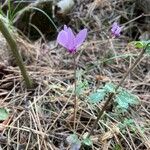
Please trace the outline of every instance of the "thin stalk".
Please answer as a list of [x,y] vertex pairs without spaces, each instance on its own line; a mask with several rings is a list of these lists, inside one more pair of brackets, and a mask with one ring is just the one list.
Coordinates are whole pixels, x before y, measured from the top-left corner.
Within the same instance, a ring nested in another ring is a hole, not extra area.
[[106,110],[109,103],[112,102],[116,92],[117,92],[118,88],[122,85],[126,78],[129,74],[137,65],[143,56],[143,55],[145,52],[149,44],[146,44],[148,45],[144,48],[143,49],[136,60],[133,64],[128,70],[122,79],[117,86],[116,85],[115,91],[114,93],[110,93],[102,109],[100,110],[102,111],[99,111],[97,118],[94,123],[87,137],[88,139],[93,133],[93,132],[102,116],[105,110]]
[[19,67],[21,71],[21,73],[25,81],[27,88],[32,88],[33,84],[29,77],[28,73],[27,72],[23,63],[22,57],[20,56],[17,45],[14,39],[10,33],[8,29],[5,25],[1,17],[0,18],[0,30],[5,38],[9,45],[13,55],[15,59],[17,64]]
[[74,100],[74,131],[76,127],[76,121],[77,107],[77,102],[76,89],[77,84],[76,77],[76,57],[75,53],[73,57],[74,59],[74,97],[75,95]]

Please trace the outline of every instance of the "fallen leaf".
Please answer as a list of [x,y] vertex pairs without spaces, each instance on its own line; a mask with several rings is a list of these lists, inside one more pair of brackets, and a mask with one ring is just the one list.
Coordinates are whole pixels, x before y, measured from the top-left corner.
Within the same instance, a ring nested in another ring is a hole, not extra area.
[[110,78],[106,76],[98,75],[96,75],[96,79],[97,81],[101,81],[105,82],[110,81]]

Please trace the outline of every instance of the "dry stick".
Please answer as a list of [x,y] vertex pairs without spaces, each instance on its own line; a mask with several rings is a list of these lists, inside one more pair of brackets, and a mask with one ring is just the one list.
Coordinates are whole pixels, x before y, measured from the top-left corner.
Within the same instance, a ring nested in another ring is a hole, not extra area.
[[75,79],[74,83],[75,81],[74,88],[74,97],[75,95],[74,102],[74,131],[76,127],[76,121],[77,107],[77,103],[76,90],[76,85],[77,87],[76,83],[77,85],[76,80],[76,56],[77,55],[73,54],[74,62],[74,81]]
[[20,56],[17,45],[14,39],[10,33],[9,32],[9,31],[5,25],[0,15],[0,30],[7,41],[9,45],[13,55],[15,58],[16,62],[20,69],[23,77],[25,81],[27,88],[32,88],[33,84],[29,77],[28,73],[27,72],[23,63],[22,57]]
[[142,14],[131,20],[121,25],[124,26],[136,20],[137,20],[142,17],[150,16],[150,14],[146,14],[142,13]]
[[87,137],[88,138],[92,135],[94,130],[96,127],[98,123],[98,122],[102,116],[108,105],[110,101],[112,101],[114,97],[116,92],[117,92],[118,89],[122,84],[125,80],[129,73],[134,69],[141,59],[146,50],[150,43],[149,44],[148,43],[144,49],[143,47],[143,49],[134,63],[128,70],[121,81],[120,82],[115,89],[115,92],[114,93],[110,93],[107,100],[106,101],[101,111],[100,110],[98,116],[93,125],[90,131],[90,132]]
[[144,13],[142,13],[142,14],[131,20],[121,25],[124,26],[134,21],[139,19],[140,18],[144,16]]

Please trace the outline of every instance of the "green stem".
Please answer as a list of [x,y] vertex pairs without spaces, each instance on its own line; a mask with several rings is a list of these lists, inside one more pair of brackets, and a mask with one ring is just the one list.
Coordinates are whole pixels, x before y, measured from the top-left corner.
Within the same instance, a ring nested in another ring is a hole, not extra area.
[[76,57],[75,53],[73,57],[74,59],[74,81],[75,79],[74,83],[75,81],[74,88],[74,97],[75,95],[74,102],[74,131],[76,127],[76,121],[77,107],[77,103],[76,90],[76,85],[77,87],[76,83],[77,85],[76,76]]
[[17,45],[14,39],[10,33],[8,29],[5,25],[3,21],[1,15],[0,18],[0,30],[5,38],[9,45],[13,55],[15,58],[16,62],[19,67],[21,71],[21,73],[25,81],[27,88],[32,88],[33,84],[29,77],[28,73],[27,72],[23,63],[22,57],[20,56]]
[[112,102],[115,95],[115,94],[121,85],[122,85],[126,78],[129,74],[137,65],[143,56],[143,55],[145,52],[148,46],[148,43],[147,46],[144,48],[143,49],[136,60],[133,64],[128,70],[122,79],[117,86],[116,85],[115,91],[114,93],[110,93],[105,103],[104,104],[103,109],[102,107],[101,111],[99,111],[97,118],[94,123],[87,137],[88,139],[93,133],[93,132],[102,116],[104,112],[107,108],[107,106],[108,106],[110,102]]

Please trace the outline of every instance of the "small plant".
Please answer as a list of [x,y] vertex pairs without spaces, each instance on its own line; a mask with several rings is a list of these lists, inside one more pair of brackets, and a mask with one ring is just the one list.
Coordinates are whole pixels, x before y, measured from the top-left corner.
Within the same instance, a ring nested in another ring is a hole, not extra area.
[[118,126],[122,132],[123,133],[127,132],[126,131],[126,127],[129,127],[132,132],[135,132],[136,130],[136,126],[134,120],[132,119],[125,118],[123,122],[118,125]]
[[77,109],[77,105],[78,105],[77,103],[76,92],[77,94],[76,89],[77,84],[76,81],[76,55],[75,55],[79,46],[81,46],[85,39],[87,35],[87,29],[84,29],[80,31],[77,35],[74,35],[74,34],[71,28],[70,28],[65,25],[64,24],[64,29],[60,31],[57,38],[57,42],[64,47],[65,47],[70,54],[73,54],[74,64],[74,73],[75,87],[74,94],[75,92],[74,107],[74,130],[75,128],[76,117]]
[[[116,93],[114,99],[115,104],[116,102],[116,107],[118,110],[119,108],[121,112],[127,111],[129,107],[129,105],[135,105],[139,104],[139,99],[138,97],[134,95],[130,92],[123,88],[119,87],[118,91]],[[92,103],[97,103],[103,100],[104,100],[105,97],[111,93],[115,92],[116,85],[112,83],[106,83],[106,84],[103,88],[97,89],[97,91],[93,93],[91,93],[89,97],[89,101]]]
[[[142,48],[143,49],[136,60],[130,68],[129,68],[124,76],[120,82],[117,86],[113,84],[106,84],[106,86],[105,87],[90,95],[90,100],[92,100],[92,102],[97,102],[103,100],[107,95],[107,99],[104,104],[104,105],[101,110],[102,111],[97,111],[99,112],[97,118],[94,123],[91,129],[87,138],[91,138],[90,137],[93,133],[93,132],[102,116],[104,112],[107,108],[108,105],[113,102],[114,98],[117,103],[118,103],[118,107],[122,109],[127,109],[130,103],[131,104],[137,104],[138,102],[138,98],[127,91],[122,89],[121,86],[130,72],[132,72],[132,71],[140,61],[144,54],[149,51],[150,47],[150,43],[148,42],[144,42],[138,43],[140,42],[134,42],[136,46],[137,44],[138,46],[138,48]],[[112,34],[116,37],[120,36],[121,28],[122,27],[119,27],[117,23],[114,23],[111,30]],[[116,100],[115,98],[116,96]]]
[[[78,149],[76,150],[80,149],[81,145],[91,146],[92,145],[92,141],[90,137],[93,133],[93,132],[102,116],[108,105],[114,101],[115,102],[117,111],[123,112],[128,110],[129,106],[135,105],[139,104],[139,98],[127,90],[121,87],[122,85],[129,73],[133,72],[132,71],[140,61],[144,54],[150,50],[149,42],[139,42],[135,41],[134,43],[136,47],[141,48],[143,49],[136,60],[133,64],[128,70],[118,85],[114,85],[116,84],[110,82],[108,83],[103,87],[97,90],[89,95],[89,101],[93,103],[97,103],[105,99],[106,98],[104,105],[100,111],[98,111],[97,119],[95,121],[89,133],[84,134],[81,141],[79,140],[77,135],[76,134],[72,134],[68,136],[67,140],[71,146],[72,150]],[[65,25],[63,30],[60,31],[57,38],[57,42],[64,47],[65,47],[70,54],[73,54],[74,62],[74,68],[75,88],[74,111],[74,130],[75,128],[76,117],[77,109],[77,102],[76,95],[81,95],[85,89],[89,83],[85,80],[84,82],[81,78],[81,77],[80,73],[78,77],[78,83],[76,80],[76,62],[75,53],[77,52],[77,48],[82,44],[85,39],[87,35],[87,29],[82,30],[75,36],[72,31],[71,28],[69,28]],[[119,37],[122,27],[120,27],[117,23],[113,23],[111,31],[113,36],[115,37]]]
[[82,140],[80,140],[76,134],[72,134],[67,137],[67,142],[68,142],[70,146],[70,150],[80,150],[81,146],[81,145],[86,146],[92,146],[93,143],[92,142],[91,138],[86,138],[88,137],[88,133],[87,132],[82,136]]
[[[92,94],[91,99],[95,101],[97,102],[99,97],[100,99],[101,101],[104,97],[105,99],[106,92],[107,94],[108,94],[107,99],[104,104],[104,105],[101,110],[102,111],[99,111],[97,118],[94,123],[88,136],[87,137],[87,138],[91,138],[90,137],[93,133],[93,132],[102,116],[104,112],[107,108],[107,106],[111,103],[112,103],[116,96],[116,100],[117,102],[119,107],[127,109],[130,103],[131,104],[136,104],[137,102],[137,97],[136,97],[133,95],[132,95],[128,92],[121,89],[120,88],[123,83],[130,72],[134,69],[141,59],[145,53],[149,48],[150,43],[147,43],[146,45],[142,47],[143,49],[136,60],[130,68],[129,68],[124,76],[120,82],[117,86],[112,85],[114,84],[107,86],[109,85],[104,86],[106,87],[100,91],[102,95],[103,96],[99,95],[98,96],[98,97],[96,97],[96,101],[95,99],[95,95],[97,96],[97,92],[94,96]],[[110,93],[107,93],[109,91]],[[119,95],[118,93],[119,91]]]

